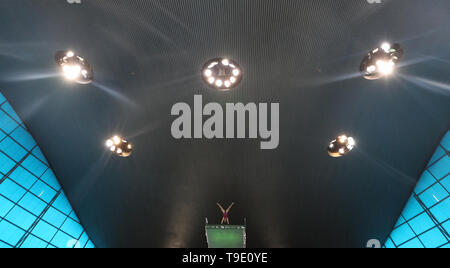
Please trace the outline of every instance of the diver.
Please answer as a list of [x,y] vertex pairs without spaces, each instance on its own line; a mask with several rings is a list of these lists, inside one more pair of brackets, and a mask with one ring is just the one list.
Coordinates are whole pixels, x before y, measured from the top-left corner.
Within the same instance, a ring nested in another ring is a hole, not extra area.
[[221,224],[222,226],[225,222],[228,226],[230,224],[228,214],[229,216],[229,212],[232,207],[233,207],[234,203],[234,202],[225,210],[218,202],[217,204],[223,214],[223,218],[222,219]]

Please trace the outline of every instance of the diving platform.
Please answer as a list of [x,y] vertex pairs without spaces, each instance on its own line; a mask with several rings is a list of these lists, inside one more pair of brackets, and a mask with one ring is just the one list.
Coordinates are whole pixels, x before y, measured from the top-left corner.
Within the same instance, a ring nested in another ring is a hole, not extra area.
[[206,224],[205,229],[207,242],[208,244],[208,248],[234,249],[241,248],[246,248],[246,224],[242,225],[214,225],[208,224],[208,219],[206,219]]

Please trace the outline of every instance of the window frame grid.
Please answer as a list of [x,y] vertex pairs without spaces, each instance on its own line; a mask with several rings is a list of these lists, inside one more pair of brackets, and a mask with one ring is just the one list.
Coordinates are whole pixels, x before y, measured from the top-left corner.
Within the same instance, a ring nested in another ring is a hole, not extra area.
[[[51,242],[59,232],[76,241],[72,247],[76,247],[79,245],[83,248],[87,247],[90,243],[95,247],[78,218],[69,202],[70,209],[69,213],[65,213],[53,205],[56,200],[62,195],[67,199],[60,185],[58,190],[43,180],[42,177],[48,170],[52,170],[49,163],[46,162],[45,156],[41,153],[45,160],[40,159],[38,155],[32,152],[37,148],[40,149],[34,138],[25,126],[23,122],[19,122],[7,111],[3,107],[4,104],[10,104],[6,98],[0,105],[0,110],[10,119],[18,125],[8,133],[1,128],[0,131],[4,136],[0,141],[0,143],[9,138],[16,144],[26,152],[25,156],[19,161],[14,160],[11,156],[2,150],[0,152],[16,164],[6,174],[0,173],[0,184],[8,179],[16,185],[25,191],[16,203],[4,195],[0,193],[0,196],[12,203],[13,205],[3,217],[0,217],[0,222],[4,221],[25,233],[15,246],[1,239],[0,242],[12,248],[22,246],[30,236],[39,240],[46,244],[45,248],[52,247],[59,248]],[[36,218],[32,225],[26,230],[15,223],[6,218],[16,206]],[[18,203],[28,194],[45,203],[47,207],[42,211],[40,215],[36,215],[28,209]],[[37,179],[28,189],[9,177],[18,167],[22,168]],[[51,201],[48,202],[30,191],[35,186],[37,182],[41,182],[50,189],[56,192]],[[49,242],[37,235],[32,233],[37,224],[42,221],[56,230]],[[45,167],[42,173],[38,176],[27,168],[22,165],[25,160],[32,156]],[[33,142],[33,146],[30,150],[12,136],[19,128],[24,131],[30,136]],[[43,219],[50,208],[62,214],[64,219],[59,227]],[[69,219],[81,226],[82,230],[80,234],[77,238],[61,229]],[[81,239],[85,233],[87,238],[83,245],[79,244]],[[73,213],[76,219],[71,216]],[[15,113],[13,106],[11,108]],[[21,118],[17,115],[19,119]]]
[[[446,157],[450,157],[450,151],[448,150],[442,145],[445,139],[449,139],[450,131],[449,129],[435,151],[435,153],[440,149],[444,150],[444,154],[440,157],[432,162],[428,163],[420,178],[421,180],[427,171],[435,181],[432,184],[426,188],[417,193],[415,188],[411,196],[416,200],[423,211],[408,220],[403,215],[405,211],[402,212],[394,227],[392,232],[387,239],[384,248],[390,241],[395,248],[399,248],[416,239],[417,239],[424,248],[427,248],[424,242],[422,241],[421,236],[435,229],[439,230],[439,231],[446,240],[444,244],[436,247],[439,248],[450,245],[450,235],[443,225],[450,223],[450,217],[440,222],[431,211],[434,208],[449,200],[450,198],[450,189],[441,183],[450,176],[450,172],[444,174],[441,178],[437,178],[430,169]],[[436,185],[442,187],[447,195],[443,198],[439,199],[433,195],[437,202],[432,205],[427,206],[420,197]],[[397,245],[392,237],[392,233],[399,228],[407,225],[414,235],[415,236]],[[418,233],[410,224],[410,222],[425,214],[433,221],[433,226]],[[397,225],[397,223],[403,218],[403,223]]]

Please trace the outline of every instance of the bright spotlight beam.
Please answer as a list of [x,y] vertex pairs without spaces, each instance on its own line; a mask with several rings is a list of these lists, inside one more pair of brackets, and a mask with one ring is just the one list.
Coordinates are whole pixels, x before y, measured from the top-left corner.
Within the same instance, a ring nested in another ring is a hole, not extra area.
[[405,75],[400,75],[401,79],[402,78],[408,82],[425,89],[442,95],[449,96],[450,96],[450,85],[445,83],[428,79],[415,76]]
[[339,75],[327,77],[315,78],[317,79],[303,80],[304,81],[298,83],[303,85],[301,86],[312,87],[322,86],[339,82],[344,81],[351,80],[357,78],[358,78],[362,75],[358,72],[354,72],[354,73],[341,74]]
[[127,105],[137,108],[138,106],[135,102],[124,95],[109,87],[105,85],[101,84],[97,82],[92,82],[92,86],[103,91],[104,92]]
[[429,56],[428,56],[417,57],[419,58],[410,59],[410,60],[399,63],[396,68],[402,68],[408,66],[414,65],[425,62],[433,60],[433,57]]
[[404,183],[411,186],[416,184],[417,182],[415,179],[406,174],[400,170],[383,161],[382,160],[372,156],[361,149],[357,150],[363,157],[364,158],[369,161],[369,163],[385,172],[403,183]]
[[30,72],[28,73],[21,73],[7,74],[1,77],[0,76],[0,81],[5,82],[23,82],[30,81],[41,80],[59,77],[60,73],[50,72]]

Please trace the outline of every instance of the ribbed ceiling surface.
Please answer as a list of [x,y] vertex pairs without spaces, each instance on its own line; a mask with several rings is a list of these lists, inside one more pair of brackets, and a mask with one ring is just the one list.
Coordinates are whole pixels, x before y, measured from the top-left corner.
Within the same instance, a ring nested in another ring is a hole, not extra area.
[[[213,222],[221,220],[215,202],[237,202],[230,215],[232,223],[240,224],[248,218],[248,247],[363,247],[370,238],[383,240],[387,237],[433,151],[450,125],[450,92],[446,83],[450,82],[450,1],[398,0],[372,4],[365,0],[110,0],[81,0],[82,4],[70,4],[60,0],[1,0],[0,5],[0,88],[15,107],[43,149],[89,234],[98,247],[205,247],[204,217]],[[232,103],[241,102],[280,102],[280,145],[277,150],[261,151],[257,140],[175,140],[171,135],[171,108],[177,101],[192,104],[195,93],[203,95],[204,102]],[[392,79],[368,81],[356,76],[363,55],[383,41],[401,42],[405,50],[404,65]],[[244,80],[238,88],[225,93],[206,88],[199,75],[205,61],[216,57],[229,57],[239,62],[245,72]],[[55,51],[70,48],[81,54],[95,67],[95,83],[87,86],[73,85],[54,75],[57,71],[53,58]],[[343,132],[353,135],[358,140],[358,148],[344,159],[331,159],[326,152],[327,142]],[[136,146],[133,156],[127,159],[114,158],[105,150],[104,141],[116,132],[125,136]]]

